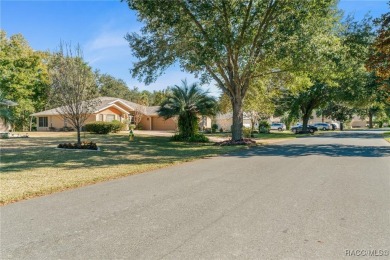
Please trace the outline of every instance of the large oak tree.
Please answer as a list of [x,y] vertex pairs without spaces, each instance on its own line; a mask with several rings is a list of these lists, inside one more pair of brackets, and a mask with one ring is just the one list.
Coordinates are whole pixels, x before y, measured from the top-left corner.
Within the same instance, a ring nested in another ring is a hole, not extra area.
[[47,65],[48,53],[33,50],[29,45],[25,38],[20,34],[13,35],[8,38],[5,31],[0,30],[0,90],[5,98],[19,104],[9,109],[13,116],[13,124],[17,130],[27,130],[29,123],[31,114],[44,109],[47,101],[47,94],[49,86],[49,79],[47,69]]
[[229,97],[233,108],[232,140],[238,140],[242,138],[243,112],[243,102],[252,81],[257,78],[261,78],[271,73],[289,69],[298,61],[304,62],[305,58],[299,51],[312,36],[315,32],[314,28],[321,25],[321,21],[334,14],[335,0],[244,0],[240,1],[218,0],[149,0],[127,0],[130,9],[136,10],[140,21],[144,23],[142,34],[132,33],[126,36],[132,50],[138,60],[132,69],[132,74],[149,83],[153,82],[166,68],[175,63],[179,63],[182,69],[201,76],[202,81],[214,80],[219,88]]
[[[388,94],[390,91],[390,28],[390,11],[378,18],[374,21],[379,27],[377,31],[377,35],[372,47],[370,55],[367,61],[366,66],[369,71],[375,72],[377,78],[377,82],[382,85],[382,87]],[[390,96],[388,96],[387,102],[390,103]],[[390,5],[390,1],[388,4]]]

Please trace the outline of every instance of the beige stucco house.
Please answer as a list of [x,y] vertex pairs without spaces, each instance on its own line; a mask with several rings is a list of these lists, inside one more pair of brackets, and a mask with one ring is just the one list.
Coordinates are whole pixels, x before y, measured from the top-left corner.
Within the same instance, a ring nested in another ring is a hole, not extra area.
[[[352,118],[350,122],[344,122],[344,129],[351,128],[363,128],[367,127],[368,122],[368,118],[361,117],[355,114]],[[313,112],[312,117],[309,121],[309,124],[312,124],[321,122],[328,123],[333,123],[335,122],[339,124],[341,123],[338,121],[333,120],[329,118],[322,118],[321,116],[317,116],[315,112]]]
[[[99,97],[100,104],[92,115],[87,119],[85,123],[100,121],[105,121],[107,122],[115,120],[132,124],[134,121],[134,115],[135,111],[140,111],[142,114],[142,118],[139,124],[143,130],[171,130],[173,131],[177,129],[177,123],[173,118],[165,120],[164,118],[158,116],[157,111],[160,106],[143,106],[123,99],[111,97]],[[58,108],[52,109],[32,114],[32,116],[37,118],[37,131],[61,130],[65,127],[72,127],[69,122],[63,119],[58,112]]]
[[[215,122],[218,126],[218,130],[222,128],[224,132],[225,131],[231,131],[231,128],[233,124],[233,113],[231,112],[227,112],[229,113],[221,114],[222,113],[217,114],[215,118]],[[243,118],[243,126],[246,127],[251,127],[251,121],[248,115],[244,111]],[[258,127],[257,122],[254,127],[256,128]]]

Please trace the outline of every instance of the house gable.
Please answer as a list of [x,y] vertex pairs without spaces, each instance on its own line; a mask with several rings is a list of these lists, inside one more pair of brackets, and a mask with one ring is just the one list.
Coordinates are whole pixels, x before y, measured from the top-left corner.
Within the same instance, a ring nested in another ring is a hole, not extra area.
[[115,100],[109,103],[110,104],[115,104],[117,106],[121,107],[126,110],[131,111],[137,110],[136,109],[136,105],[130,106],[132,105],[127,104],[123,101],[119,99],[118,99],[116,100]]
[[95,111],[95,114],[102,113],[102,111],[111,110],[117,114],[119,115],[122,114],[128,114],[128,113],[133,110],[127,110],[122,107],[117,105],[118,104],[110,104],[106,106],[102,108],[101,108],[97,111]]

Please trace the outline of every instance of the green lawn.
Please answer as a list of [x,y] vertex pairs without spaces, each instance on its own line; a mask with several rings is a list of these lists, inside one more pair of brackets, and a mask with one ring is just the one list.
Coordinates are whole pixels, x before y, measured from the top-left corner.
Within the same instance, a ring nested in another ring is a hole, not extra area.
[[85,139],[95,141],[101,149],[101,152],[87,151],[61,150],[55,148],[58,143],[75,142],[75,134],[51,136],[10,139],[0,139],[1,154],[0,169],[0,185],[1,189],[0,204],[4,204],[28,198],[47,194],[63,190],[143,172],[197,159],[231,152],[243,148],[227,146],[220,147],[212,144],[190,144],[169,142],[167,137],[137,136],[135,141],[129,143],[127,134],[97,135],[87,135]]
[[390,144],[390,132],[385,132],[384,135],[385,140],[389,142]]
[[303,135],[298,135],[293,133],[290,131],[276,132],[278,131],[271,131],[271,132],[267,134],[268,133],[263,133],[255,134],[255,138],[260,139],[279,139],[292,138],[296,138]]

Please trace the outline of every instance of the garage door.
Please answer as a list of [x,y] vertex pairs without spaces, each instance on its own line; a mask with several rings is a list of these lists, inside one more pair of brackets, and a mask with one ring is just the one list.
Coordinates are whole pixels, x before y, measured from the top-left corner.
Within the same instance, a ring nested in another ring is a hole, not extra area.
[[173,119],[169,119],[165,120],[163,118],[157,117],[153,117],[152,120],[152,130],[170,130],[175,131],[177,127],[176,123]]

